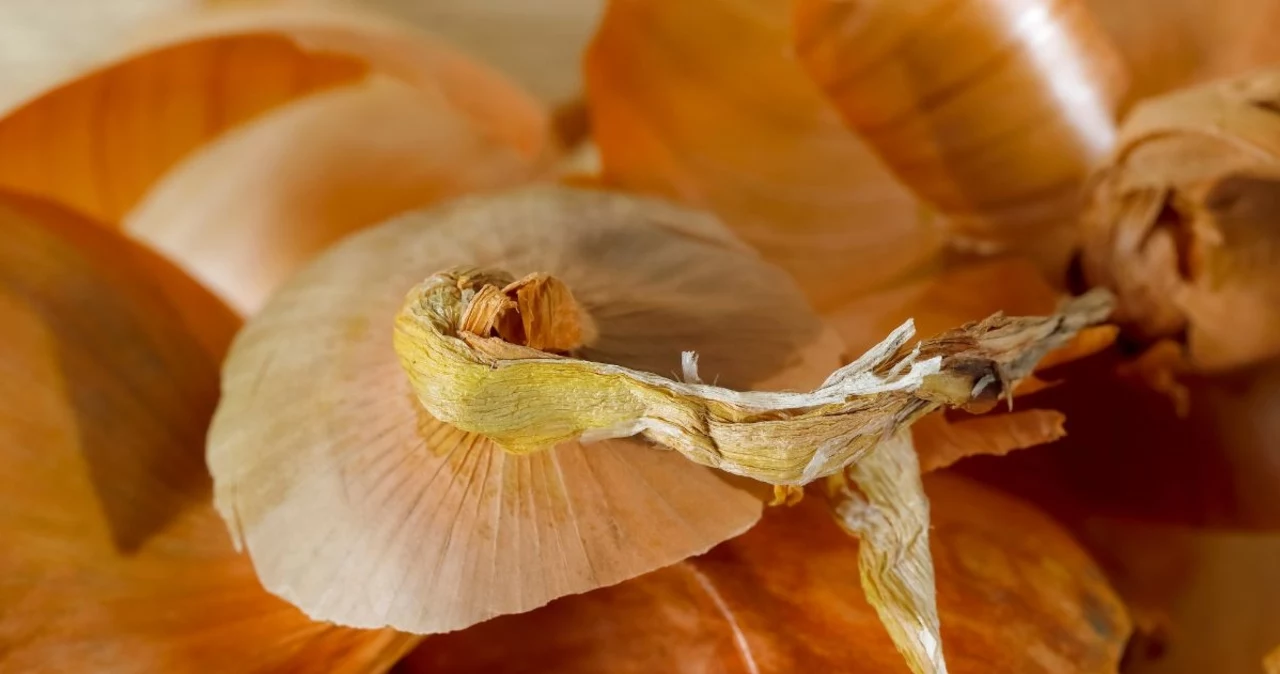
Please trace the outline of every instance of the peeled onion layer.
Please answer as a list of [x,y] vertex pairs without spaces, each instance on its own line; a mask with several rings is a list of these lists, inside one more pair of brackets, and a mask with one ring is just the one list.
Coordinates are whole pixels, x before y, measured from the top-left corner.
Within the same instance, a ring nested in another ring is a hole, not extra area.
[[680,456],[627,438],[583,446],[574,441],[526,457],[507,454],[484,438],[437,422],[420,407],[392,347],[393,321],[407,291],[436,271],[460,265],[494,266],[520,276],[539,270],[566,282],[597,326],[598,338],[578,352],[581,357],[663,374],[680,372],[682,349],[698,350],[704,377],[741,388],[762,382],[789,389],[813,386],[838,365],[840,349],[785,275],[758,258],[709,217],[658,202],[599,192],[548,187],[460,200],[446,207],[401,218],[343,241],[286,284],[238,337],[224,368],[224,395],[211,430],[208,460],[215,477],[217,506],[253,560],[264,585],[318,618],[359,626],[389,625],[411,632],[440,632],[461,628],[500,614],[529,610],[559,596],[615,583],[678,561],[746,530],[759,518],[761,502]]
[[[459,633],[430,638],[399,665],[406,674],[547,671],[564,673],[671,674],[846,671],[895,674],[909,671],[862,593],[856,572],[859,543],[837,528],[821,498],[810,498],[791,508],[770,509],[756,528],[699,556],[617,586],[559,600],[527,614],[499,618]],[[951,674],[1114,674],[1130,629],[1124,608],[1086,552],[1053,520],[1025,503],[950,474],[925,476],[925,490],[933,504],[932,555],[938,582],[938,605]]]
[[200,287],[157,256],[57,206],[3,194],[0,205],[0,369],[0,541],[0,671],[16,673],[78,671],[149,672],[363,672],[387,668],[417,640],[390,632],[362,632],[308,621],[299,611],[261,589],[248,559],[235,552],[210,502],[212,487],[202,455],[203,436],[218,397],[217,362],[239,320]]

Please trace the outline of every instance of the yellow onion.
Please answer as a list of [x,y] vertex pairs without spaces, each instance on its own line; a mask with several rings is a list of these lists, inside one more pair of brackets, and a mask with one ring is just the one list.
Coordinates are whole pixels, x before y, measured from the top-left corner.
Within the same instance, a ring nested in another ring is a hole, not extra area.
[[1192,674],[1198,672],[1257,672],[1266,653],[1275,646],[1280,619],[1274,608],[1280,600],[1280,588],[1274,582],[1274,570],[1280,562],[1280,536],[1274,532],[1227,530],[1142,522],[1126,518],[1096,517],[1082,523],[1081,539],[1100,552],[1096,556],[1134,616],[1136,631],[1125,671],[1141,674]]
[[1113,112],[1125,85],[1124,69],[1105,32],[1097,25],[1083,0],[856,0],[802,0],[796,3],[796,50],[803,63],[852,128],[858,131],[906,184],[945,214],[954,233],[984,245],[1039,245],[1071,233],[1078,191],[1092,164],[1109,150],[1115,134]]
[[360,672],[385,670],[416,640],[390,632],[362,632],[309,621],[299,611],[261,589],[248,558],[236,553],[211,503],[212,487],[203,458],[203,436],[218,395],[217,363],[238,320],[206,292],[156,256],[58,207],[6,194],[0,200],[0,324],[0,405],[0,540],[0,672],[110,671],[115,672]]
[[714,211],[730,228],[797,279],[817,308],[825,309],[931,262],[940,238],[928,214],[844,125],[837,112],[792,55],[789,3],[766,0],[712,0],[704,2],[618,0],[610,3],[585,59],[587,94],[594,140],[599,147],[604,181],[614,186],[665,195]]
[[160,14],[86,57],[88,68],[0,108],[0,187],[48,198],[124,231],[164,252],[242,313],[256,309],[267,292],[299,263],[344,234],[408,208],[462,193],[527,181],[554,152],[547,114],[537,102],[496,73],[415,28],[352,8],[253,3]]

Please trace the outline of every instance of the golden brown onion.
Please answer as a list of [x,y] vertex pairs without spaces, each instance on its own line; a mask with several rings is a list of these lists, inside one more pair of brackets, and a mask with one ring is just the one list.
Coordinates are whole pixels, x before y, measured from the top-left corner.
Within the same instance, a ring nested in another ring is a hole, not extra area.
[[593,136],[599,146],[605,179],[616,186],[666,195],[713,210],[738,234],[795,277],[818,308],[827,308],[931,260],[939,239],[931,219],[844,124],[791,54],[789,3],[766,0],[649,1],[619,0],[610,3],[586,59],[586,77]]
[[917,194],[941,210],[957,233],[986,244],[1040,244],[1071,229],[1078,189],[1094,161],[1110,149],[1115,134],[1113,112],[1125,83],[1124,70],[1105,33],[1095,24],[1083,0],[801,0],[796,7],[796,49],[802,61],[848,122]]
[[[217,362],[237,319],[195,284],[154,255],[97,226],[52,206],[5,195],[0,200],[0,362],[0,540],[0,672],[110,671],[115,672],[381,672],[415,641],[390,632],[361,632],[308,621],[299,611],[261,589],[248,559],[236,553],[209,501],[213,493],[202,455],[204,432],[218,395]],[[201,339],[191,332],[194,311],[211,334]]]
[[415,632],[451,631],[500,614],[530,610],[556,597],[612,584],[696,554],[752,525],[760,515],[760,501],[678,455],[629,438],[584,445],[574,442],[528,455],[507,454],[485,438],[437,422],[419,405],[392,347],[392,324],[408,290],[431,274],[461,265],[504,269],[517,278],[536,271],[562,279],[589,316],[596,336],[575,355],[668,376],[682,371],[681,351],[697,350],[703,376],[727,386],[813,387],[838,364],[839,346],[828,339],[791,281],[728,235],[712,218],[657,202],[602,192],[547,187],[473,199],[401,218],[344,241],[291,280],[239,336],[224,369],[224,395],[210,435],[209,461],[217,484],[217,504],[240,543],[247,548],[265,585],[319,618],[360,626],[390,625]]
[[[720,672],[726,674],[815,671],[852,671],[885,674],[908,671],[859,587],[855,571],[859,545],[836,528],[819,499],[809,499],[795,507],[770,510],[755,529],[700,556],[617,586],[562,600],[525,615],[504,617],[460,633],[430,638],[399,666],[406,674],[545,671],[573,674],[604,671],[625,674]],[[1130,627],[1122,606],[1086,553],[1053,521],[1025,503],[953,476],[926,476],[925,487],[934,505],[933,556],[938,579],[939,607],[951,674],[1114,674]]]
[[1280,536],[1274,532],[1240,531],[1161,525],[1133,520],[1096,517],[1083,524],[1081,534],[1128,605],[1132,607],[1137,630],[1124,671],[1139,674],[1198,674],[1205,672],[1256,674],[1269,649],[1274,647],[1280,624],[1280,586],[1275,583],[1275,571],[1280,565]]
[[1116,317],[1142,339],[1184,338],[1192,365],[1209,370],[1246,366],[1280,354],[1280,231],[1275,225],[1280,206],[1280,72],[1268,71],[1186,90],[1142,103],[1124,122],[1117,150],[1093,181],[1085,227],[1085,269],[1090,281],[1115,289],[1120,299]]

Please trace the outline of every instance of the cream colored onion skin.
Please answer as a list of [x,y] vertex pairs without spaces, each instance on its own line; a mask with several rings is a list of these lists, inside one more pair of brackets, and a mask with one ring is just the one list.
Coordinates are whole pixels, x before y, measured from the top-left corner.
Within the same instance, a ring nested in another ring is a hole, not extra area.
[[657,201],[589,190],[537,186],[497,196],[466,198],[435,210],[407,215],[345,240],[291,279],[238,336],[224,367],[223,397],[210,432],[208,459],[215,479],[217,504],[238,542],[248,551],[265,586],[317,618],[357,626],[387,625],[412,632],[449,632],[500,614],[530,610],[558,596],[612,584],[696,554],[747,529],[759,517],[761,501],[677,454],[631,439],[561,444],[553,450],[518,456],[431,418],[418,403],[392,346],[393,322],[407,291],[433,273],[463,264],[501,268],[515,275],[544,271],[564,281],[590,316],[599,336],[575,355],[664,375],[679,373],[682,350],[700,352],[703,377],[734,387],[809,388],[837,366],[840,349],[786,276],[730,236],[713,218]]

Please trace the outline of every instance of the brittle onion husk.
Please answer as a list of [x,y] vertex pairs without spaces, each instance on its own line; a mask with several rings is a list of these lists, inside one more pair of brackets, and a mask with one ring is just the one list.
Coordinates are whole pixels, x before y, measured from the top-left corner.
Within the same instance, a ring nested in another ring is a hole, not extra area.
[[1276,265],[1280,243],[1274,223],[1280,210],[1280,70],[1272,69],[1176,92],[1141,103],[1123,123],[1117,148],[1092,181],[1084,227],[1084,269],[1091,282],[1112,288],[1118,295],[1117,320],[1138,337],[1149,340],[1172,338],[1184,341],[1191,364],[1203,370],[1220,370],[1257,364],[1280,353],[1280,265]]
[[389,631],[363,632],[310,621],[294,607],[262,590],[248,559],[236,552],[210,502],[212,487],[203,458],[203,436],[218,395],[217,365],[238,319],[189,278],[155,254],[64,209],[32,199],[0,193],[0,410],[0,669],[4,673],[88,671],[128,674],[219,672],[265,673],[286,671],[359,673],[388,668],[418,639]]
[[829,484],[835,517],[841,527],[859,539],[859,570],[862,586],[869,602],[876,610],[897,648],[915,674],[945,674],[947,668],[943,655],[933,567],[929,544],[929,505],[921,479],[921,471],[909,432],[902,432],[874,446],[860,461],[850,464],[842,475],[832,475]]
[[[681,350],[698,350],[704,376],[734,387],[806,388],[817,385],[838,364],[842,347],[808,308],[796,286],[708,216],[661,202],[604,192],[547,186],[461,200],[360,232],[328,251],[281,288],[238,336],[224,367],[224,394],[210,431],[209,463],[216,482],[216,504],[267,586],[314,617],[355,626],[387,625],[413,632],[449,632],[500,614],[526,611],[562,596],[625,580],[698,553],[751,527],[761,512],[760,500],[674,452],[655,451],[639,439],[613,439],[586,446],[569,440],[546,452],[511,455],[480,435],[437,421],[419,404],[392,347],[394,322],[407,291],[435,272],[461,265],[500,267],[518,278],[539,271],[563,280],[592,323],[577,357],[666,375],[681,371]],[[583,405],[572,397],[559,405]]]

